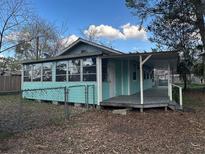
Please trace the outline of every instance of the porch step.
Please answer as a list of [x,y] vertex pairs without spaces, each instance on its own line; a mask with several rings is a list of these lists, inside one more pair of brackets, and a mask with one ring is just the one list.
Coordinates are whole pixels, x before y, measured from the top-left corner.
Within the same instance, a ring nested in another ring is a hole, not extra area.
[[125,108],[127,109],[116,109],[111,112],[114,114],[127,115],[127,112],[131,110],[129,109]]
[[168,107],[174,111],[179,110],[181,110],[179,105],[174,101],[170,102],[172,103],[169,103]]

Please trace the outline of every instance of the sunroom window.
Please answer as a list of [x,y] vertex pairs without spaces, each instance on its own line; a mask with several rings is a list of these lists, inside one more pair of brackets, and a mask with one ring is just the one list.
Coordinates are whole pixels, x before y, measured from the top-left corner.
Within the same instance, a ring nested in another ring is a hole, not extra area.
[[66,77],[67,67],[67,61],[60,61],[62,62],[57,62],[56,65],[56,81],[66,81]]
[[69,60],[68,63],[68,80],[71,81],[80,81],[80,60],[78,59],[74,60]]
[[48,63],[43,63],[43,75],[42,78],[43,76],[43,81],[52,81],[52,63],[50,62]]
[[96,81],[96,59],[94,58],[85,58],[87,59],[83,59],[83,81]]
[[33,64],[32,77],[32,81],[41,81],[41,66],[43,65],[39,64]]
[[31,81],[32,73],[32,65],[31,64],[29,65],[24,65],[23,69],[24,77],[24,81],[29,82]]

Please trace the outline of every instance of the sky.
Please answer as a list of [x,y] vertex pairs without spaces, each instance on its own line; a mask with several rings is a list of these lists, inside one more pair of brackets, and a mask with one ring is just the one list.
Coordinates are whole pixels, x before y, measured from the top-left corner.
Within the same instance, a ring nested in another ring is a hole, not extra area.
[[126,52],[130,52],[139,51],[137,52],[147,51],[149,52],[154,46],[151,42],[147,41],[150,34],[143,29],[139,32],[139,25],[140,21],[132,15],[131,11],[125,5],[125,1],[123,0],[67,0],[31,0],[33,9],[35,13],[43,19],[59,27],[63,24],[67,27],[68,31],[67,36],[64,36],[66,41],[70,42],[74,41],[78,37],[82,37],[82,34],[89,36],[90,32],[95,31],[98,38],[104,42],[105,44],[110,45],[114,48]]

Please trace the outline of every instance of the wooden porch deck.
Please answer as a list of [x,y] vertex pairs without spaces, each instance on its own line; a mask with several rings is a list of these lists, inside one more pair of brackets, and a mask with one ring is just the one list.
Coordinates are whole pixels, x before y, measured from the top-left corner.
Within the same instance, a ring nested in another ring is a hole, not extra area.
[[141,104],[140,99],[140,93],[139,93],[132,95],[123,95],[115,97],[102,101],[100,105],[102,106],[113,107],[121,107],[140,108],[148,108],[167,107],[172,107],[173,110],[173,105],[175,108],[177,104],[173,101],[170,101],[168,95],[168,91],[167,87],[159,87],[157,88],[152,88],[144,91],[144,104]]

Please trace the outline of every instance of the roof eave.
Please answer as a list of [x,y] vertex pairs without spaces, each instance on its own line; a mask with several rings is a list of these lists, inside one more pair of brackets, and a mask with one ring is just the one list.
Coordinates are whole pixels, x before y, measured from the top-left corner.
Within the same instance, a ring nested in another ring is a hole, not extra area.
[[45,59],[33,60],[31,60],[23,61],[22,64],[31,64],[36,63],[49,62],[61,60],[75,59],[84,57],[87,58],[85,57],[90,57],[101,56],[102,54],[102,52],[98,52],[100,53],[91,53],[87,54],[75,55],[71,55],[59,56]]
[[161,52],[153,52],[139,53],[126,53],[118,55],[114,55],[110,56],[111,55],[107,56],[103,56],[102,58],[112,58],[125,57],[128,56],[126,57],[139,56],[142,55],[140,56],[153,55],[162,55],[166,54],[167,55],[171,55],[175,54],[178,55],[178,51],[165,51],[167,52],[163,51]]

